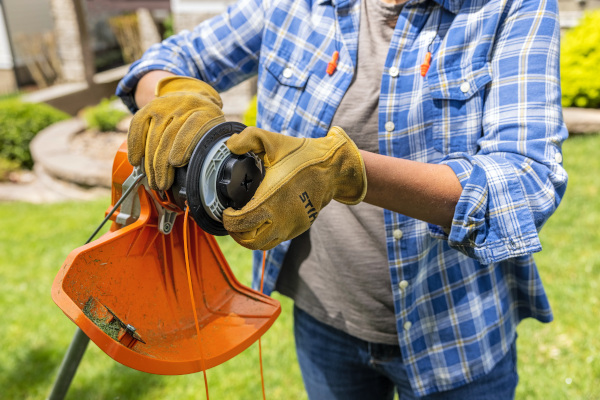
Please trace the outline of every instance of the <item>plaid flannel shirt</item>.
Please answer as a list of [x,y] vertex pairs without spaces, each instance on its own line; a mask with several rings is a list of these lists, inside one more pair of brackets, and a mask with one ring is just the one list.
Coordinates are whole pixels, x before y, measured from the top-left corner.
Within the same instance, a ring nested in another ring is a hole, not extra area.
[[[457,387],[488,373],[508,350],[516,334],[518,321],[529,316],[544,322],[552,321],[551,309],[531,253],[542,250],[537,233],[559,203],[566,189],[567,176],[562,166],[561,144],[567,137],[560,105],[559,58],[559,31],[557,0],[409,0],[400,14],[384,65],[379,106],[379,153],[429,163],[443,163],[453,168],[463,187],[450,231],[386,210],[384,214],[389,264],[397,323],[398,339],[412,388],[420,396]],[[155,68],[202,79],[221,92],[258,73],[258,127],[292,136],[321,137],[328,131],[333,115],[352,80],[358,46],[359,0],[242,0],[222,14],[149,49],[119,84],[118,93],[133,112],[137,109],[131,93],[140,77]],[[268,252],[264,291],[273,290],[289,241]],[[330,76],[325,71],[335,50],[339,51],[338,69]],[[430,69],[423,78],[419,71],[428,49],[433,55]],[[255,281],[260,275],[260,255],[255,253]]]

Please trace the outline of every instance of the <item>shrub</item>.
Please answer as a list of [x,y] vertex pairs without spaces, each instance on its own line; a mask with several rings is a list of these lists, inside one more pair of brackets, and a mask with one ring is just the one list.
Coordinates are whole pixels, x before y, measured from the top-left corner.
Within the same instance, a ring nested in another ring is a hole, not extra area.
[[29,144],[37,133],[48,126],[56,122],[69,118],[69,115],[45,104],[26,103],[15,97],[10,97],[0,100],[0,158],[4,160],[3,165],[12,165],[30,169],[34,165],[29,149]]
[[103,132],[112,131],[116,130],[117,125],[129,112],[116,108],[113,104],[114,98],[110,99],[102,99],[98,105],[86,108],[83,112],[83,115],[88,127],[93,129],[97,129]]
[[572,106],[579,107],[596,108],[600,107],[600,81],[598,77],[598,65],[600,65],[600,29],[600,10],[586,13],[580,22],[578,26],[567,32],[562,39],[561,58],[562,105],[566,107]]
[[174,34],[174,20],[172,15],[170,15],[162,22],[163,30],[164,28],[163,36],[162,34],[163,39],[167,39],[168,38]]
[[20,164],[16,161],[12,160],[8,160],[0,157],[0,182],[3,182],[8,181],[10,176],[11,172],[20,169]]
[[256,125],[257,103],[257,98],[258,97],[254,96],[249,104],[247,109],[244,113],[242,120],[245,125],[248,126],[254,126]]

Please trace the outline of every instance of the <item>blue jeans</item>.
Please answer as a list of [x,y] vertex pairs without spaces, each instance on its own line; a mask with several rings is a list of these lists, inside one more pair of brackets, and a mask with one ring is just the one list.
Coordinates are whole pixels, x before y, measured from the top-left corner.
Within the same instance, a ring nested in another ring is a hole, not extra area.
[[[297,354],[305,387],[310,400],[331,400],[338,399],[348,400],[393,399],[396,390],[401,400],[416,398],[409,384],[406,369],[403,363],[399,346],[366,342],[318,321],[299,308],[294,307],[294,328]],[[427,396],[420,399],[469,400],[507,400],[514,399],[518,378],[516,367],[516,345],[514,342],[510,351],[488,374],[468,384],[452,390]]]

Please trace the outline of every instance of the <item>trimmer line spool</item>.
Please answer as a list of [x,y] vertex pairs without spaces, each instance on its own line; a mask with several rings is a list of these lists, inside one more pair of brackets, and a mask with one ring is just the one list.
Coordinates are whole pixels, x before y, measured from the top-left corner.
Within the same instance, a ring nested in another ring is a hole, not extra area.
[[252,197],[258,188],[264,176],[263,164],[258,157],[250,153],[239,155],[232,154],[226,146],[226,140],[234,134],[242,132],[247,126],[237,122],[225,122],[214,127],[203,136],[193,151],[189,164],[184,167],[176,169],[174,183],[171,190],[175,202],[183,211],[186,199],[190,208],[190,213],[197,224],[209,234],[222,236],[228,234],[222,223],[223,211],[227,208],[241,209]]

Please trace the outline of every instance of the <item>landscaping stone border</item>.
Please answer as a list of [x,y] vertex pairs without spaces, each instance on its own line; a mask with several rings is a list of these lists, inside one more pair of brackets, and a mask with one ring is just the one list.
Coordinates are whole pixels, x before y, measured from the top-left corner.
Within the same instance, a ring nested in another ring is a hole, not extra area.
[[596,134],[600,133],[600,109],[563,108],[563,117],[569,131],[570,135],[575,135]]
[[85,130],[85,122],[79,118],[75,118],[54,124],[38,133],[31,143],[30,148],[36,167],[40,167],[49,175],[57,179],[86,187],[100,187],[111,188],[112,160],[100,160],[73,153],[69,145],[75,135]]

